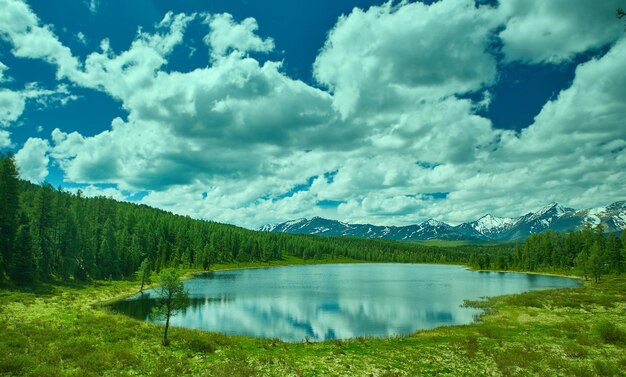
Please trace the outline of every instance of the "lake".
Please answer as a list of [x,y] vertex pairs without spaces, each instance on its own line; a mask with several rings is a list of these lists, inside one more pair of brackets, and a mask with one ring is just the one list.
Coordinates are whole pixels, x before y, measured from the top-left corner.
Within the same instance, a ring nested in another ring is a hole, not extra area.
[[[515,273],[481,272],[471,271],[462,266],[407,264],[338,264],[334,265],[313,265],[250,269],[205,273],[183,283],[190,294],[189,307],[171,319],[172,326],[183,327],[264,338],[279,338],[286,341],[345,339],[361,336],[384,337],[409,334],[421,329],[470,323],[481,310],[461,307],[465,300],[553,288],[575,287],[581,284],[579,280],[559,277]],[[149,312],[158,299],[153,289],[148,291],[111,304],[112,310],[143,320],[150,321]]]

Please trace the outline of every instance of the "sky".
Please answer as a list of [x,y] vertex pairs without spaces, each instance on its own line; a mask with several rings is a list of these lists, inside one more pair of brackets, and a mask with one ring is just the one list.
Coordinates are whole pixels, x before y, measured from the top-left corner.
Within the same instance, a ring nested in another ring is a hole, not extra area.
[[320,0],[313,1],[189,0],[108,0],[43,1],[0,0],[0,151],[13,152],[22,178],[37,183],[47,182],[64,190],[140,203],[181,214],[252,228],[297,218],[319,216],[354,223],[407,225],[433,218],[453,224],[474,220],[487,213],[514,218],[554,201],[571,208],[591,208],[626,199],[626,36],[624,23],[615,17],[616,8],[625,6],[622,0],[450,0],[428,1]]

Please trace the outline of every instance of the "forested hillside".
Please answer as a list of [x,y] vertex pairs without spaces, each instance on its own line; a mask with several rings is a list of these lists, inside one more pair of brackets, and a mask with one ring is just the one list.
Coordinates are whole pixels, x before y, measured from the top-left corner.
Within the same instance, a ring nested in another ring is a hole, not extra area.
[[155,270],[170,266],[208,269],[213,263],[239,261],[267,261],[280,259],[284,254],[295,255],[310,259],[328,256],[349,256],[355,259],[406,262],[462,262],[467,260],[466,252],[394,242],[375,242],[359,239],[335,239],[310,236],[298,236],[258,232],[213,222],[197,220],[141,205],[116,201],[105,197],[83,198],[79,192],[75,194],[55,189],[49,185],[38,186],[19,180],[13,160],[5,156],[0,163],[1,236],[0,273],[17,284],[27,284],[35,280],[72,279],[84,281],[91,279],[117,279],[132,276],[146,257]]
[[626,237],[590,229],[565,234],[550,232],[532,236],[519,244],[489,244],[454,247],[429,246],[406,242],[338,237],[326,237],[259,232],[208,221],[198,220],[142,205],[117,201],[103,197],[85,198],[79,193],[69,193],[46,184],[38,186],[18,179],[18,173],[12,158],[5,156],[0,159],[0,280],[20,284],[29,284],[35,281],[66,280],[117,279],[131,277],[146,258],[155,271],[166,267],[209,268],[211,264],[226,262],[268,261],[281,259],[285,254],[311,259],[344,256],[359,260],[383,262],[463,263],[486,269],[540,271],[570,271],[575,268],[581,274],[597,277],[604,273],[624,271]]

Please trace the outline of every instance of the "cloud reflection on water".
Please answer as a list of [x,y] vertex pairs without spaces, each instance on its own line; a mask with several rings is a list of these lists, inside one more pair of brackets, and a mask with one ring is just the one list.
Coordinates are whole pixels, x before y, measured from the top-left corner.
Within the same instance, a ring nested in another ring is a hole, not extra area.
[[[206,274],[184,283],[191,295],[188,308],[170,320],[173,326],[185,327],[266,338],[278,338],[289,341],[298,341],[307,337],[312,340],[345,339],[360,336],[388,336],[408,334],[417,330],[440,326],[470,323],[479,310],[460,307],[464,300],[547,288],[575,286],[580,283],[576,280],[545,276],[508,273],[476,273],[457,266],[380,264],[358,264],[285,267],[222,272]],[[140,319],[148,319],[149,310],[156,304],[154,292],[148,292],[114,304],[113,309]]]

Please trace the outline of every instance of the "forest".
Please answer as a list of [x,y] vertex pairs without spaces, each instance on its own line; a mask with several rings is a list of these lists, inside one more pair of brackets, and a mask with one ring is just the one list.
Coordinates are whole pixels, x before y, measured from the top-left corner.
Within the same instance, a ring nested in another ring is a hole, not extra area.
[[548,232],[531,236],[521,243],[488,243],[452,247],[423,245],[409,242],[259,232],[209,221],[198,220],[142,205],[117,201],[104,197],[86,198],[78,191],[74,193],[46,184],[40,186],[21,180],[12,157],[5,154],[0,160],[0,282],[16,285],[29,285],[35,282],[113,280],[132,278],[145,260],[157,272],[166,267],[188,268],[209,270],[212,264],[256,261],[269,262],[282,259],[286,254],[307,259],[346,257],[358,260],[378,262],[467,264],[482,270],[551,271],[578,275],[599,280],[602,275],[626,271],[626,231],[620,235],[603,233],[601,228],[587,228],[567,233]]

